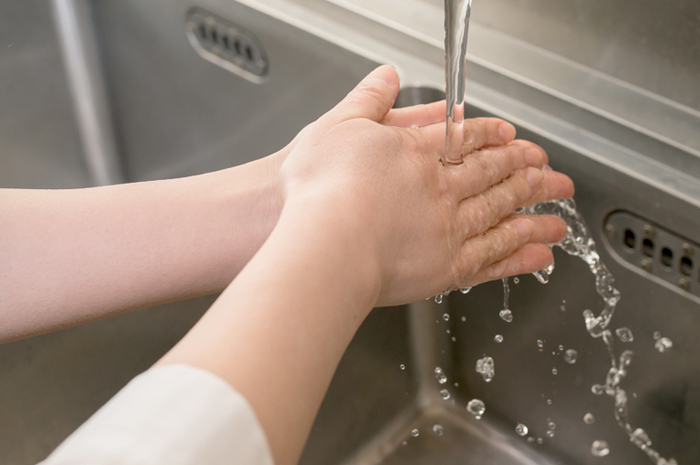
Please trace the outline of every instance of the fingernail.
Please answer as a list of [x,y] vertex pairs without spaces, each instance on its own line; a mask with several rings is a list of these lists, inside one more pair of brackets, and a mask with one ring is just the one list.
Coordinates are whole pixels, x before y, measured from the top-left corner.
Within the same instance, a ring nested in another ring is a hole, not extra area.
[[529,183],[532,188],[537,187],[542,181],[544,176],[543,172],[539,169],[530,167],[526,171],[526,176]]
[[506,122],[502,122],[499,127],[499,133],[501,137],[504,142],[509,142],[514,139],[516,134],[516,130],[514,126]]
[[525,156],[527,164],[533,166],[539,166],[542,161],[542,154],[540,150],[534,147],[528,147],[525,152]]
[[398,78],[396,71],[393,67],[388,65],[383,65],[385,66],[381,66],[370,73],[365,79],[365,81],[370,81],[375,80],[380,81],[388,85],[392,85],[397,82]]

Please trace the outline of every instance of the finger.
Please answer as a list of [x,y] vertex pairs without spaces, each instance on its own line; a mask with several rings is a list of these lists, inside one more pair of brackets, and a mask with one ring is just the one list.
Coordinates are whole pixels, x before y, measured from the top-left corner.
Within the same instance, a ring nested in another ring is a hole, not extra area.
[[543,149],[532,143],[521,140],[516,140],[507,145],[480,150],[464,158],[463,164],[455,167],[449,172],[457,196],[462,199],[471,197],[499,183],[511,175],[514,171],[530,167],[544,167],[548,162],[548,158]]
[[506,258],[528,243],[553,244],[560,242],[566,234],[566,225],[564,221],[556,216],[546,215],[513,215],[485,233],[465,241],[460,252],[460,273],[463,281],[470,279],[482,270]]
[[[465,134],[464,138],[463,153],[465,156],[481,148],[502,145],[512,142],[515,136],[515,128],[505,121],[495,118],[477,118],[465,120],[464,125]],[[442,116],[440,122],[420,127],[421,134],[425,139],[434,141],[445,138],[445,131],[444,116]],[[503,126],[503,132],[500,131]]]
[[457,219],[460,230],[466,239],[483,233],[493,227],[534,196],[543,179],[543,174],[542,170],[530,167],[516,172],[507,179],[479,194],[466,199],[459,204],[457,212]]
[[551,250],[547,245],[531,243],[525,245],[507,257],[487,267],[480,271],[460,285],[460,287],[472,287],[487,282],[513,276],[532,273],[546,268],[553,263],[553,255]]
[[567,175],[556,171],[546,169],[543,170],[544,178],[540,188],[525,204],[524,207],[551,200],[560,199],[567,199],[573,197],[575,190],[573,182]]
[[514,140],[516,133],[515,127],[506,121],[496,118],[475,118],[464,120],[463,127],[464,131],[463,156],[465,157],[477,150],[488,147],[511,143]]
[[392,109],[387,115],[382,122],[383,125],[406,128],[422,127],[438,123],[442,123],[443,130],[444,132],[444,122],[446,118],[445,101],[443,101],[397,109]]
[[399,90],[399,78],[394,68],[390,66],[380,66],[363,79],[338,105],[325,115],[321,119],[329,119],[336,123],[357,118],[365,118],[377,122],[381,122],[391,109]]

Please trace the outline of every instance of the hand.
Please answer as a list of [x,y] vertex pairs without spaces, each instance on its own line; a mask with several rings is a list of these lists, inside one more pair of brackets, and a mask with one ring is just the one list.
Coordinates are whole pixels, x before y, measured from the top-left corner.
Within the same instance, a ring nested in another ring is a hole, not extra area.
[[512,211],[531,202],[570,197],[574,190],[572,181],[561,173],[542,169],[549,161],[541,147],[525,141],[513,141],[516,130],[506,122],[490,117],[465,121],[464,164],[444,166],[439,161],[444,152],[444,117],[437,116],[445,103],[426,106],[419,111],[415,109],[390,110],[399,88],[398,77],[391,67],[382,67],[371,74],[338,106],[301,132],[292,143],[280,171],[286,205],[300,205],[321,228],[340,223],[347,234],[364,237],[366,256],[379,281],[378,305],[394,305],[418,300],[451,288],[472,286],[486,281],[542,269],[553,261],[548,244],[559,242],[567,231],[564,222],[556,217],[514,215]]

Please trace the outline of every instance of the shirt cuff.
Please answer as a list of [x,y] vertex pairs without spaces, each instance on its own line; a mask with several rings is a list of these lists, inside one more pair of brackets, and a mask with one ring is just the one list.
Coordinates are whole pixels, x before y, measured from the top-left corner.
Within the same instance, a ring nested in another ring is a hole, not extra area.
[[252,409],[244,397],[224,381],[210,372],[186,365],[166,365],[150,369],[135,378],[70,436],[40,465],[221,465],[275,465],[264,433]]

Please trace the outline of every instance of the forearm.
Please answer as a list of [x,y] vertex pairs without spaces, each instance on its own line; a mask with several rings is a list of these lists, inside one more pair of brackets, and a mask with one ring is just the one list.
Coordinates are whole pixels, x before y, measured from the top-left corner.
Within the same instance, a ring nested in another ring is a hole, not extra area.
[[[368,256],[362,234],[351,234],[340,220],[331,226],[308,216],[309,206],[301,205],[297,207],[286,207],[280,222],[268,241],[197,325],[160,363],[185,363],[205,369],[223,378],[245,396],[255,411],[269,440],[277,465],[292,465],[297,461],[335,369],[355,332],[373,306],[379,291],[376,267],[360,257]],[[303,223],[294,219],[304,217]]]
[[58,191],[26,190],[0,190],[0,277],[0,341],[7,341],[101,318],[133,309],[220,291],[229,283],[263,243],[276,223],[281,205],[270,171],[277,169],[278,162],[272,157],[235,168],[193,177],[96,188]]

